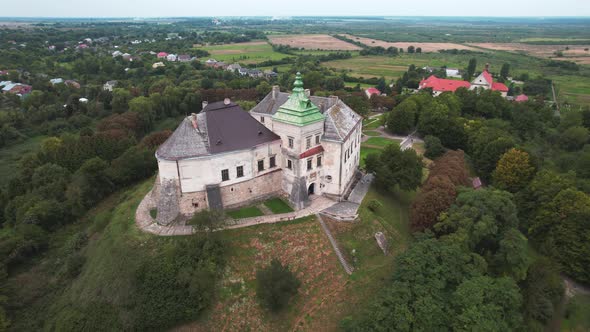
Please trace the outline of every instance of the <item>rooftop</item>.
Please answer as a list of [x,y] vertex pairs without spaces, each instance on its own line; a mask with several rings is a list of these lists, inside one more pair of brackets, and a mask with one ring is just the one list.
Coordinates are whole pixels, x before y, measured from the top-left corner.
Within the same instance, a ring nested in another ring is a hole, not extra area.
[[275,134],[251,116],[238,105],[227,100],[208,104],[199,114],[185,118],[167,141],[160,146],[156,153],[157,158],[168,160],[177,160],[221,153],[250,149],[258,145],[280,140],[279,136]]

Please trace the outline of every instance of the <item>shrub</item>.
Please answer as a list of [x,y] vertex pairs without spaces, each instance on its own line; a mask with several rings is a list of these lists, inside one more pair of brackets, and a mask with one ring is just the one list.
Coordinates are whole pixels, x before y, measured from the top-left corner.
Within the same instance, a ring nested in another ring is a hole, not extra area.
[[65,273],[68,278],[74,278],[79,275],[86,261],[86,260],[85,256],[79,253],[74,253],[76,254],[69,255],[67,259],[66,258],[65,269]]
[[277,259],[273,259],[270,265],[265,268],[258,271],[256,275],[257,279],[257,295],[263,306],[274,312],[277,312],[284,308],[292,297],[297,293],[301,283],[296,277],[294,273],[290,271],[287,265],[283,266]]
[[424,138],[425,144],[425,157],[429,158],[430,159],[435,159],[441,156],[444,152],[444,148],[439,138],[435,136],[429,135]]
[[382,205],[378,200],[374,199],[370,201],[368,205],[369,210],[374,211],[372,212],[377,212],[382,206]]

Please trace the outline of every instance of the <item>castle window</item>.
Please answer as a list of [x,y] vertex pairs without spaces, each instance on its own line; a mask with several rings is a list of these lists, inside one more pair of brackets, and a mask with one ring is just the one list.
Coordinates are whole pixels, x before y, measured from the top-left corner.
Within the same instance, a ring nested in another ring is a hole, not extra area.
[[316,145],[319,145],[320,143],[320,135],[316,135],[315,137],[315,141]]
[[229,170],[227,169],[225,169],[221,171],[222,181],[228,181],[229,179]]
[[308,158],[310,159],[307,159],[307,170],[312,170],[312,158]]
[[268,163],[270,163],[269,168],[274,168],[276,165],[276,158],[275,156],[271,156],[270,158],[270,162]]
[[264,170],[264,159],[260,160],[258,162],[258,171],[260,172]]
[[308,136],[306,139],[306,149],[310,149],[311,147],[311,136]]
[[287,160],[287,168],[291,170],[292,168],[292,162],[291,160]]
[[237,177],[239,178],[244,176],[244,171],[243,166],[238,166],[236,169]]
[[288,146],[289,148],[293,148],[294,146],[294,139],[292,137],[288,137]]
[[321,167],[322,165],[322,156],[320,155],[321,156],[317,156],[317,167]]
[[261,119],[261,123],[265,123],[265,117],[264,117],[259,118]]

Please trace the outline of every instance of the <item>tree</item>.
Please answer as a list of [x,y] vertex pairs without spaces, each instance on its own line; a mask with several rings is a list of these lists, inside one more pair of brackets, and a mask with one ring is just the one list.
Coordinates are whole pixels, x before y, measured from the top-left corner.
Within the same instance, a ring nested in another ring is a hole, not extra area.
[[141,130],[140,134],[149,132],[152,128],[156,118],[156,114],[154,110],[152,100],[149,98],[142,96],[131,99],[129,102],[129,111],[133,112],[138,114],[141,125]]
[[256,286],[257,295],[263,306],[274,312],[278,312],[286,306],[291,298],[296,295],[301,284],[301,283],[287,265],[283,265],[279,260],[273,259],[270,264],[270,265],[263,269],[257,270],[256,277],[257,288]]
[[505,277],[495,279],[488,276],[479,276],[466,281],[460,285],[454,293],[452,299],[453,306],[457,315],[453,320],[452,329],[456,331],[511,331],[520,329],[522,321],[522,317],[520,313],[520,309],[522,302],[522,298],[518,287],[513,279]]
[[418,54],[422,53],[422,48],[421,47],[417,47],[415,51],[416,51],[417,55]]
[[424,156],[430,159],[435,159],[442,155],[445,151],[445,150],[439,138],[435,136],[429,135],[424,138],[425,146],[425,151]]
[[115,88],[112,93],[113,97],[111,104],[114,111],[118,113],[122,113],[126,111],[128,108],[128,104],[129,102],[132,98],[131,94],[128,90],[121,88]]
[[589,131],[587,128],[580,126],[575,126],[569,128],[562,133],[560,140],[566,150],[571,151],[579,150],[588,141],[589,137]]
[[464,79],[468,80],[469,82],[473,78],[475,71],[477,67],[477,61],[475,58],[471,58],[469,61],[469,63],[467,69],[465,73]]
[[110,193],[113,188],[112,182],[107,174],[108,164],[103,160],[98,157],[95,157],[86,161],[74,175],[72,181],[68,187],[66,194],[67,199],[72,204],[75,214],[78,215],[82,213],[105,197],[106,194]]
[[387,126],[388,130],[396,134],[405,135],[411,132],[415,126],[416,116],[418,110],[418,106],[414,100],[408,99],[401,103],[396,107],[388,114],[387,121]]
[[530,160],[528,153],[514,148],[512,148],[501,157],[493,174],[494,183],[497,187],[513,193],[523,189],[533,177],[535,169]]
[[504,63],[501,68],[500,72],[500,76],[505,79],[509,76],[510,68],[510,64],[508,63]]
[[365,162],[367,171],[375,174],[375,180],[376,184],[393,192],[398,187],[403,190],[412,190],[416,188],[420,185],[422,177],[422,158],[412,149],[401,150],[399,144],[393,143],[388,146],[378,154],[370,154],[366,158]]
[[590,241],[586,240],[590,237],[590,196],[572,188],[561,190],[548,204],[541,207],[535,219],[531,221],[529,232],[531,238],[536,244],[540,251],[551,256],[561,264],[565,273],[583,282],[590,282]]
[[560,275],[559,267],[556,263],[545,257],[539,257],[529,268],[526,279],[522,283],[521,287],[523,295],[523,313],[526,329],[531,331],[535,330],[539,331],[544,329],[546,325],[554,315],[556,309],[563,296],[564,292],[563,282]]
[[412,45],[410,45],[409,47],[408,45],[407,52],[410,54],[415,53],[415,47]]
[[475,154],[475,159],[474,161],[475,167],[478,173],[483,179],[487,181],[491,179],[492,174],[497,165],[500,158],[509,150],[514,147],[514,143],[511,138],[507,137],[500,137],[486,144],[481,153]]

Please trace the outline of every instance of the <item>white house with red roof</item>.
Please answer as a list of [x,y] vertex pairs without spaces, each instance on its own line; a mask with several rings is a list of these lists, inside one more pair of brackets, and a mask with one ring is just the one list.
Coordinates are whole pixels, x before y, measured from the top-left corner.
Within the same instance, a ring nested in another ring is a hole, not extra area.
[[473,90],[477,88],[480,88],[488,90],[490,89],[493,91],[499,91],[503,97],[507,97],[508,87],[502,83],[494,82],[492,76],[489,72],[486,65],[486,69],[477,77],[472,81],[469,90]]
[[164,59],[168,57],[168,53],[164,52],[160,52],[157,54],[157,58],[160,59]]
[[434,75],[432,75],[424,80],[420,81],[419,89],[431,88],[434,96],[437,96],[444,92],[455,92],[458,88],[463,87],[469,89],[471,85],[468,81],[463,81],[447,79],[443,79],[439,78]]
[[492,76],[488,70],[487,64],[485,70],[471,82],[447,79],[442,79],[432,75],[426,79],[422,80],[419,85],[419,90],[428,88],[432,89],[434,96],[437,96],[444,92],[455,92],[459,87],[464,87],[470,90],[473,90],[478,88],[495,91],[499,91],[503,97],[506,97],[508,92],[508,87],[502,83],[494,82]]
[[377,96],[381,95],[381,91],[380,91],[376,88],[373,87],[365,89],[365,93],[368,99],[370,99],[373,95],[377,95]]

